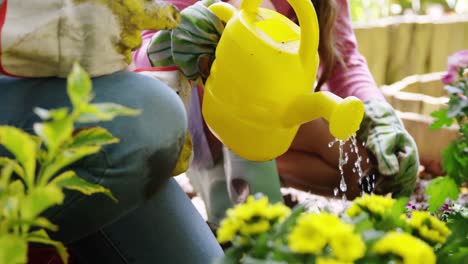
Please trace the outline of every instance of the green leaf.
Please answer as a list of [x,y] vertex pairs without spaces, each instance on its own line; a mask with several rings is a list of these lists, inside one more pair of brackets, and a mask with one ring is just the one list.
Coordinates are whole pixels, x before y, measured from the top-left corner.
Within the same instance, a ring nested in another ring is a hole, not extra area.
[[223,257],[215,259],[213,262],[213,264],[237,264],[241,263],[240,261],[244,253],[243,248],[231,247],[224,252],[225,254]]
[[64,118],[66,119],[55,120],[45,123],[34,123],[34,129],[35,133],[45,142],[51,155],[54,155],[57,150],[69,139],[71,138],[73,131],[73,120],[70,118]]
[[32,219],[34,218],[47,209],[55,205],[63,204],[64,195],[61,189],[56,186],[49,185],[44,187],[38,187],[30,191],[29,194],[22,199],[20,207],[22,217],[25,219]]
[[431,212],[434,212],[444,204],[447,198],[449,198],[453,200],[457,200],[460,192],[459,188],[453,179],[449,177],[438,177],[430,182],[430,183],[425,191],[425,194],[430,196],[428,200],[429,206],[428,210]]
[[56,231],[58,230],[58,226],[53,224],[47,219],[42,217],[39,217],[32,220],[20,219],[11,219],[9,222],[10,224],[19,226],[26,225],[37,227],[50,230],[52,231]]
[[391,209],[390,208],[390,213],[393,217],[397,218],[401,218],[399,217],[406,212],[406,206],[408,202],[409,198],[407,197],[403,197],[398,199],[397,199],[395,203]]
[[278,261],[267,259],[260,259],[249,256],[245,256],[242,260],[242,264],[287,264],[287,262],[283,261]]
[[66,149],[59,153],[57,155],[55,159],[51,164],[45,167],[42,175],[40,175],[40,186],[44,186],[49,180],[52,177],[58,172],[65,167],[85,157],[98,152],[101,147],[99,146],[83,146],[74,148]]
[[264,233],[259,235],[255,238],[255,243],[253,246],[251,251],[250,252],[252,255],[254,257],[264,259],[267,254],[269,250],[268,245],[269,240],[268,233]]
[[461,184],[468,179],[468,155],[464,151],[467,145],[462,142],[458,141],[452,141],[442,153],[442,165],[444,170],[448,175],[450,177],[454,179],[457,184]]
[[68,108],[62,108],[50,110],[43,109],[43,108],[36,107],[35,109],[34,107],[34,112],[43,120],[51,120],[49,119],[55,120],[59,120],[64,119],[67,117],[68,113]]
[[362,213],[357,216],[352,218],[347,217],[349,216],[344,215],[341,217],[345,220],[343,221],[350,223],[354,225],[354,231],[357,233],[361,233],[365,231],[365,230],[369,230],[373,229],[374,225],[370,218],[369,217],[368,213]]
[[91,80],[85,70],[77,63],[75,63],[70,74],[68,75],[67,84],[67,92],[70,99],[74,107],[76,108],[84,104],[88,104],[92,98],[91,88],[92,90],[92,84]]
[[444,245],[440,249],[436,251],[437,255],[437,259],[442,263],[452,264],[453,263],[468,263],[467,261],[463,261],[463,259],[468,260],[468,230],[467,219],[459,214],[449,218],[447,225],[451,231],[451,233]]
[[106,195],[116,202],[118,201],[112,194],[110,190],[100,185],[88,182],[76,175],[75,171],[66,171],[58,176],[53,180],[49,183],[58,187],[78,191],[86,195],[91,195],[97,193],[102,193]]
[[0,143],[9,151],[13,154],[18,161],[23,167],[26,175],[26,182],[32,185],[34,178],[36,166],[36,148],[37,148],[35,140],[32,139],[30,135],[17,128],[8,126],[0,126]]
[[89,128],[84,128],[76,131],[73,137],[72,142],[69,146],[71,148],[84,146],[88,146],[92,145],[94,146],[98,146],[115,143],[119,142],[119,139],[112,136],[112,134],[105,129],[101,127],[87,127]]
[[305,212],[305,206],[301,204],[299,204],[295,206],[291,212],[291,214],[282,222],[278,225],[275,225],[275,229],[274,236],[276,238],[281,238],[285,236],[295,224],[297,220],[298,217],[304,212]]
[[77,120],[77,122],[86,123],[93,123],[103,121],[109,121],[113,119],[118,116],[133,116],[137,115],[141,113],[141,111],[126,107],[118,104],[112,103],[100,103],[94,104],[87,105],[83,107],[80,115]]
[[433,129],[439,129],[445,126],[449,127],[450,126],[453,124],[453,119],[447,117],[447,113],[448,109],[440,109],[442,110],[435,111],[431,113],[431,116],[435,118],[434,122],[430,125],[430,128]]
[[28,235],[27,239],[29,242],[38,243],[54,246],[56,249],[62,261],[66,264],[68,263],[69,255],[65,246],[60,242],[51,240],[46,231],[42,230],[38,230],[34,232],[33,232]]
[[[16,175],[25,180],[25,177],[23,168],[14,160],[4,157],[0,157],[0,168],[4,167],[2,168],[10,167],[11,169]],[[8,178],[4,180],[2,175],[2,180],[0,180],[0,184],[5,185],[7,184],[10,178],[8,176]]]
[[10,264],[27,263],[27,241],[20,237],[10,234],[0,235],[0,263],[5,264]]
[[19,196],[24,194],[25,192],[25,187],[22,181],[20,180],[14,180],[9,184],[8,189],[9,194],[13,196]]

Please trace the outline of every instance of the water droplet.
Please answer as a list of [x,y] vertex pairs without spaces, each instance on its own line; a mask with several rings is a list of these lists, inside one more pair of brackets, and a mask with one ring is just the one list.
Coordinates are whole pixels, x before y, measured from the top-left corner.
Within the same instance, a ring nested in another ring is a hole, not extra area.
[[366,145],[364,141],[362,143],[363,148],[364,146],[365,148],[365,144]]
[[341,191],[344,192],[348,191],[347,190],[347,186],[346,183],[344,179],[344,177],[342,177],[340,182],[340,186],[339,186]]
[[370,161],[369,158],[366,158],[366,162],[368,165]]
[[356,173],[356,169],[354,167],[352,170],[353,173]]
[[345,194],[343,194],[342,197],[342,202],[345,203],[347,202],[347,198]]
[[375,181],[375,174],[373,174],[371,176],[373,181],[374,179]]
[[338,188],[334,188],[333,193],[334,191],[334,196],[337,196],[339,191]]

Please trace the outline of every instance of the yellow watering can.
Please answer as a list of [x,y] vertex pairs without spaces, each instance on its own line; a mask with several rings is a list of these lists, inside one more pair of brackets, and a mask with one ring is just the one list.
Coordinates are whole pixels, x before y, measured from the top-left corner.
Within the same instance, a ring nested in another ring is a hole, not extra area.
[[262,0],[242,0],[239,10],[226,3],[216,3],[209,7],[219,18],[227,23],[217,47],[210,75],[205,84],[205,92],[202,107],[202,113],[209,128],[225,145],[238,155],[251,161],[266,161],[277,157],[288,150],[301,124],[322,117],[328,120],[331,134],[338,139],[346,140],[358,130],[364,114],[363,102],[353,96],[343,99],[329,92],[312,92],[319,62],[318,49],[319,35],[318,22],[314,8],[310,0],[288,0],[298,16],[300,28],[286,17],[274,11],[258,7]]

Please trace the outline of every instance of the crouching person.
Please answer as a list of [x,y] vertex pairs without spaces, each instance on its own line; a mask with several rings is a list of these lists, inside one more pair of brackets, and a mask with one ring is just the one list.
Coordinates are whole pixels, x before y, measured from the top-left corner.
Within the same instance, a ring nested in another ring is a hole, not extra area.
[[[178,12],[172,5],[153,3],[144,0],[114,1],[85,0],[81,1],[48,1],[36,0],[14,1],[0,1],[0,8],[5,17],[0,26],[1,37],[0,70],[5,77],[0,78],[0,125],[11,125],[32,133],[34,123],[39,119],[33,112],[34,106],[46,109],[67,107],[71,105],[66,92],[66,78],[74,62],[78,62],[92,77],[94,97],[92,103],[110,102],[141,110],[139,116],[119,117],[112,121],[86,125],[102,126],[121,141],[117,144],[107,145],[98,153],[78,161],[71,166],[79,177],[109,188],[118,201],[117,203],[102,195],[86,196],[76,192],[67,192],[64,204],[46,211],[44,216],[59,226],[59,231],[50,233],[51,238],[62,242],[72,251],[74,263],[207,263],[223,254],[213,235],[186,195],[171,177],[185,142],[187,127],[187,119],[182,101],[173,90],[158,80],[125,70],[130,61],[130,51],[139,45],[140,29],[170,28],[176,25],[179,18]],[[0,149],[0,156],[10,155],[4,149]],[[29,17],[22,20],[18,17]]]

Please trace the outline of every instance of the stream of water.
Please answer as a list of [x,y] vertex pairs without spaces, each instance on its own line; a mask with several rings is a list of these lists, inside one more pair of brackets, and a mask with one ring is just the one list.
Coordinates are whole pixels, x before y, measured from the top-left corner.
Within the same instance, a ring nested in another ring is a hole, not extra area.
[[[356,159],[353,165],[352,169],[353,173],[357,173],[359,177],[359,183],[361,183],[361,180],[364,175],[361,165],[362,157],[359,153],[358,143],[355,136],[351,136],[348,141],[340,140],[336,139],[330,142],[328,145],[329,148],[333,147],[337,143],[339,143],[338,148],[339,146],[339,162],[338,167],[340,172],[341,178],[339,185],[333,190],[335,198],[341,191],[342,195],[342,199],[345,203],[347,199],[345,194],[347,190],[347,186],[346,182],[343,168],[349,161],[349,157],[348,152],[344,152],[344,145],[349,141],[351,141],[350,152],[356,155]],[[365,146],[365,143],[363,141],[362,146]],[[369,159],[366,159],[366,162],[369,163]]]

